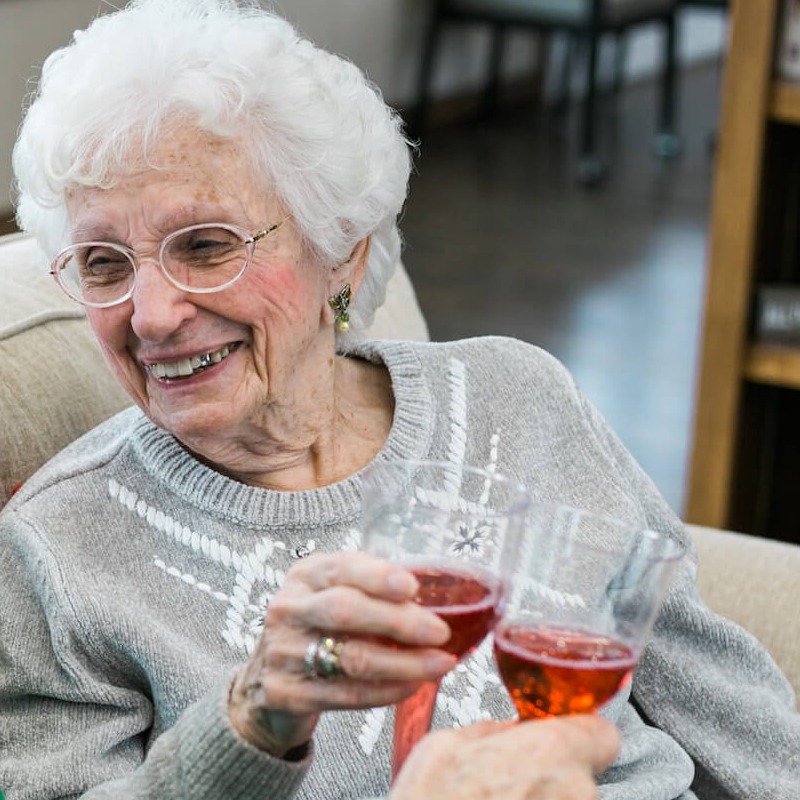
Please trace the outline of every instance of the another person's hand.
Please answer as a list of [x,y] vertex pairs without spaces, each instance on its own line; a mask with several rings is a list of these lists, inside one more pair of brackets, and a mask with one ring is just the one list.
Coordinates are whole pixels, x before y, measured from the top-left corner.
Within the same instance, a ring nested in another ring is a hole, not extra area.
[[613,725],[599,716],[587,715],[517,723],[486,722],[459,729],[440,730],[429,734],[417,744],[394,783],[388,800],[487,800],[494,798],[505,800],[595,800],[597,792],[593,775],[603,770],[614,760],[619,749],[619,734]]
[[[271,600],[266,611],[264,629],[253,654],[234,682],[228,707],[233,727],[251,744],[280,757],[309,740],[322,710],[367,708],[395,703],[411,694],[422,681],[437,680],[455,665],[454,657],[436,648],[448,641],[450,628],[437,616],[413,601],[419,585],[412,574],[396,565],[363,553],[316,554],[299,562],[287,574],[283,587]],[[309,674],[309,655],[322,636],[331,636],[344,643],[336,655],[343,674],[326,680]],[[399,648],[378,642],[376,636],[408,646]]]

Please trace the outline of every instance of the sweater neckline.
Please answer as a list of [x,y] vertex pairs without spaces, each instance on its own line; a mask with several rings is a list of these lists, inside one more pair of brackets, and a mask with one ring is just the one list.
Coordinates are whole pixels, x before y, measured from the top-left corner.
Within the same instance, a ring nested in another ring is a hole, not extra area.
[[[359,513],[361,492],[358,472],[329,486],[303,491],[281,491],[249,486],[213,470],[188,453],[170,433],[156,426],[142,415],[132,437],[132,444],[149,475],[173,495],[202,511],[232,523],[260,528],[300,529],[321,526],[337,526],[354,523]],[[431,446],[435,416],[435,399],[425,379],[417,349],[420,344],[398,341],[356,343],[347,350],[346,355],[385,365],[389,371],[395,406],[390,433],[374,461],[395,460],[405,458],[424,459]]]

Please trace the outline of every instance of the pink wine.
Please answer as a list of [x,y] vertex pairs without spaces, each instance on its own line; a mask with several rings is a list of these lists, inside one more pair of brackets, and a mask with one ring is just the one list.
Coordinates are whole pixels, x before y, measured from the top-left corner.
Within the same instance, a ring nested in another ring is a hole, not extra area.
[[450,626],[451,638],[442,648],[461,658],[470,652],[481,642],[497,621],[502,592],[501,581],[482,571],[433,564],[429,565],[414,565],[409,568],[421,585],[415,601],[432,610]]
[[607,701],[629,680],[636,662],[636,655],[630,647],[610,637],[586,631],[543,625],[532,627],[512,622],[503,622],[495,632],[495,656],[501,676],[521,719],[594,712]]
[[395,706],[395,716],[392,761],[392,779],[396,777],[414,746],[429,731],[435,705],[435,701],[439,686],[439,681],[430,681],[422,684],[416,692]]
[[[451,637],[442,648],[460,658],[466,656],[481,642],[497,621],[502,594],[502,585],[500,580],[483,571],[433,563],[424,565],[416,564],[408,566],[421,585],[415,601],[435,612],[451,627]],[[438,686],[437,681],[424,684],[410,697],[396,705],[392,765],[392,777],[396,776],[412,748],[430,728]]]

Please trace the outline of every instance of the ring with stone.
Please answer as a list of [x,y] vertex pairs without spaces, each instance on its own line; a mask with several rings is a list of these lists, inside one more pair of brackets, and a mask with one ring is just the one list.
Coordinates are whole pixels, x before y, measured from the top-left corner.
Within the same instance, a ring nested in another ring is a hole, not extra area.
[[[322,636],[314,646],[313,670],[314,676],[325,679],[345,676],[345,672],[341,664],[340,658],[345,642],[330,636]],[[306,673],[310,674],[308,667],[309,649],[306,654]]]

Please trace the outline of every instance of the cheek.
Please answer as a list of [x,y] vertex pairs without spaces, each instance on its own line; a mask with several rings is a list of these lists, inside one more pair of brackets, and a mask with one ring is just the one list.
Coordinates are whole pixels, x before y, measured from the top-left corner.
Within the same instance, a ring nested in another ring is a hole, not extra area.
[[126,304],[118,309],[88,310],[87,314],[92,332],[99,343],[105,359],[121,386],[140,406],[144,407],[146,393],[144,377],[139,366],[132,357],[128,348],[128,337],[130,314],[125,308]]
[[87,315],[90,326],[96,338],[104,349],[116,352],[126,349],[130,317],[130,313],[125,310],[126,304],[118,309],[103,309],[99,310],[87,309]]
[[252,287],[253,296],[261,298],[268,308],[268,319],[284,319],[290,323],[312,319],[318,319],[322,293],[319,281],[314,281],[311,275],[294,268],[288,264],[279,264],[259,275]]

